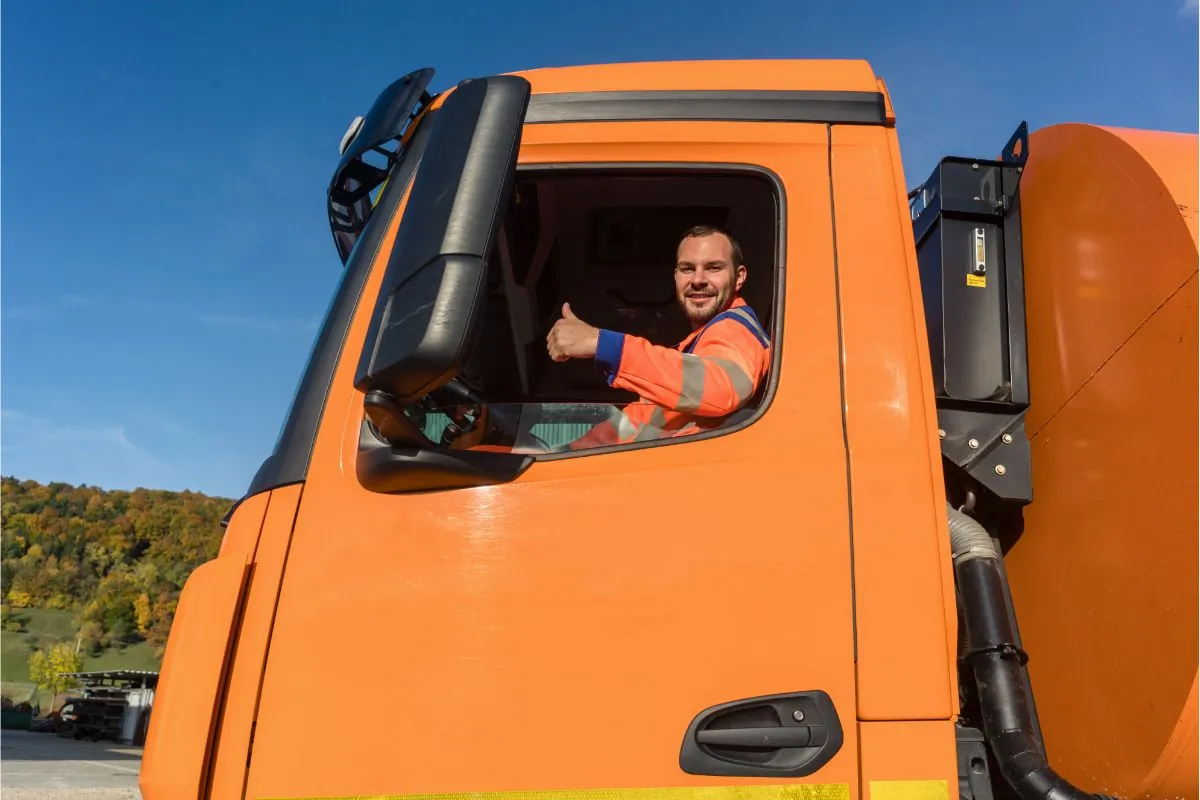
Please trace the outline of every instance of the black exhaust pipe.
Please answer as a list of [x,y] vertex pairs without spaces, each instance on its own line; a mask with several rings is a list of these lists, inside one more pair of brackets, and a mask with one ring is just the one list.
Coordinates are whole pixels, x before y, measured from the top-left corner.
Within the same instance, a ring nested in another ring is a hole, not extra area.
[[1025,654],[1016,646],[1015,623],[1009,615],[999,561],[1000,556],[990,535],[977,521],[948,504],[949,523],[956,581],[966,629],[967,647],[963,659],[974,673],[985,738],[1007,782],[1022,800],[1117,800],[1108,796],[1087,793],[1066,781],[1049,766],[1036,740],[1031,709],[1032,703],[1025,690]]

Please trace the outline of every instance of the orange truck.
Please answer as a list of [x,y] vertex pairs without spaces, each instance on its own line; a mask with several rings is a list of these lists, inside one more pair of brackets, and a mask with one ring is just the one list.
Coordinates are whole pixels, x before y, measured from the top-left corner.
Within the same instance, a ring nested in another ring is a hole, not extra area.
[[[911,192],[904,179],[895,114],[885,84],[863,60],[603,64],[480,77],[434,93],[428,68],[398,79],[347,132],[328,192],[329,221],[344,269],[274,448],[229,516],[219,555],[189,576],[170,635],[140,779],[145,800],[380,797],[491,800],[897,800],[1197,796],[1197,135],[1064,124],[1017,132],[992,158],[947,157]],[[611,387],[587,360],[551,361],[545,339],[565,303],[584,321],[671,346],[688,332],[673,302],[672,261],[681,230],[704,222],[736,233],[749,272],[742,294],[772,339],[765,387],[713,431],[577,450],[562,449],[633,397]],[[387,699],[379,703],[343,702],[350,686]]]

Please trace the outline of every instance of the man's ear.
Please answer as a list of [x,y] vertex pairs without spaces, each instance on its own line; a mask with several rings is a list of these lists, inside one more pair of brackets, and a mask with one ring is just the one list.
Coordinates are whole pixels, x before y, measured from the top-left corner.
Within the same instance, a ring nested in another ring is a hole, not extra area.
[[743,265],[739,265],[735,272],[736,277],[735,280],[735,290],[740,292],[747,276],[747,268]]

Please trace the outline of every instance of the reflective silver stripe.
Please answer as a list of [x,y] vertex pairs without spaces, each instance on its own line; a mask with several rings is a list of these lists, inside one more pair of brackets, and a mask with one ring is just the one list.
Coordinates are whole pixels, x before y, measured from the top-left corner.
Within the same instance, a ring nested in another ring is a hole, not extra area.
[[727,359],[718,357],[712,357],[708,359],[723,369],[731,381],[735,394],[737,402],[739,406],[749,399],[754,389],[751,379],[737,363]]
[[685,413],[696,411],[700,407],[703,397],[706,366],[703,359],[697,356],[689,354],[682,354],[682,386],[679,398],[674,406],[674,410]]
[[637,429],[635,424],[621,408],[614,406],[608,415],[607,420],[614,428],[619,441],[627,441],[637,434]]
[[745,307],[729,308],[729,312],[735,314],[750,324],[752,328],[760,333],[764,341],[769,341],[769,337],[763,328],[758,323],[752,314],[746,311]]
[[621,412],[616,427],[619,441],[626,441],[635,436],[637,432],[637,428],[634,422],[623,412]]
[[666,414],[664,409],[660,407],[656,407],[653,412],[649,421],[641,428],[634,440],[637,442],[647,441],[661,438],[664,426],[666,422]]

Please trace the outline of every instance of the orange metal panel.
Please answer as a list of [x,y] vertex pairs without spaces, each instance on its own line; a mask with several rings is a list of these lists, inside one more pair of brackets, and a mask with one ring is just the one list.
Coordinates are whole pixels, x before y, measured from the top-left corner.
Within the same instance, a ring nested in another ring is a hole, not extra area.
[[[1198,137],[1064,124],[1034,132],[1021,188],[1028,325],[1034,503],[1025,512],[1025,530],[1005,559],[1051,765],[1081,787],[1133,796],[1156,785],[1191,786],[1183,796],[1196,797],[1194,743],[1186,759],[1172,763],[1195,729],[1194,687],[1197,671],[1198,454],[1197,443],[1197,253],[1194,224]],[[1120,698],[1120,726],[1112,726],[1113,698]]]
[[[1101,366],[1171,293],[1177,290],[1197,268],[1197,247],[1174,197],[1156,170],[1130,144],[1107,130],[1088,125],[1066,124],[1035,131],[1030,138],[1029,158],[1021,183],[1031,402],[1026,427],[1032,437]],[[1197,163],[1194,150],[1190,164],[1179,163],[1175,172],[1191,174],[1194,187]]]
[[834,127],[832,157],[837,250],[845,367],[845,401],[851,457],[858,666],[859,719],[949,719],[956,705],[952,692],[953,640],[946,627],[955,602],[946,566],[949,556],[940,465],[933,449],[925,329],[914,310],[921,301],[907,252],[912,237],[904,206],[897,197],[888,131],[878,128]]
[[1190,232],[1194,246],[1198,239],[1197,228],[1198,194],[1200,190],[1200,173],[1198,169],[1200,138],[1196,134],[1103,127],[1102,129],[1121,139],[1136,151],[1154,171],[1169,192]]
[[[619,786],[706,786],[759,781],[682,776],[676,758],[691,717],[711,704],[766,693],[819,688],[829,691],[842,715],[846,744],[829,765],[801,783],[848,783],[858,792],[845,456],[841,428],[829,193],[827,160],[824,126],[790,125],[790,143],[753,145],[705,142],[667,148],[645,140],[671,127],[638,126],[640,142],[522,147],[522,162],[687,160],[756,162],[779,172],[788,186],[787,354],[778,395],[764,419],[742,433],[718,439],[540,464],[512,485],[394,497],[366,493],[352,472],[363,399],[350,384],[372,304],[360,303],[333,385],[297,524],[273,632],[247,789],[249,797]],[[307,724],[311,712],[295,698],[344,667],[345,652],[361,652],[366,642],[386,687],[379,713],[357,716],[354,737],[312,737]],[[792,444],[797,420],[803,423],[803,458]],[[368,279],[368,298],[379,289],[380,268]],[[321,630],[327,646],[311,647],[313,630]],[[786,508],[759,498],[792,497]]]
[[297,508],[301,498],[302,486],[292,485],[275,490],[266,516],[248,584],[247,596],[225,686],[226,690],[217,737],[214,742],[209,797],[213,800],[236,800],[242,797],[253,721],[256,713],[263,668],[281,580]]
[[248,567],[244,559],[235,554],[204,563],[190,575],[180,596],[161,672],[161,683],[156,698],[147,738],[139,781],[142,794],[147,800],[176,800],[203,797],[205,771],[229,645]]
[[257,545],[262,523],[268,507],[270,492],[265,492],[245,499],[238,507],[230,519],[218,551],[218,557],[231,557],[236,554],[249,562]]
[[[839,60],[804,59],[800,60],[749,60],[634,62],[527,69],[506,72],[529,80],[532,94],[584,92],[662,91],[810,90],[875,92],[884,90],[867,61],[849,59]],[[438,108],[455,89],[450,87],[436,97],[429,108]],[[889,123],[894,122],[889,98],[886,102]]]
[[[947,641],[945,663],[950,682],[951,715],[959,714],[959,678],[957,656],[958,623],[955,582],[951,557],[947,515],[945,509],[945,489],[942,468],[941,444],[936,432],[939,428],[933,380],[923,380],[921,386],[926,442],[925,449],[931,476],[935,519],[940,533],[936,534],[945,557],[940,560],[943,613]],[[927,328],[911,217],[903,216],[900,223],[902,248],[908,276],[909,302],[916,336],[917,372],[923,376],[932,376],[932,365],[927,336],[921,335]],[[888,152],[892,167],[892,189],[897,207],[907,209],[907,189],[898,136],[894,130],[887,132]]]
[[1160,798],[1177,798],[1181,800],[1195,800],[1200,793],[1197,751],[1197,680],[1194,676],[1191,688],[1178,722],[1158,761],[1144,782],[1140,790],[1131,796],[1140,800],[1156,800]]
[[659,160],[667,162],[691,161],[698,157],[723,160],[730,163],[744,163],[742,146],[789,145],[804,142],[804,134],[798,138],[797,124],[768,124],[752,122],[725,122],[687,121],[681,122],[647,121],[643,122],[605,122],[559,123],[527,126],[522,133],[523,152],[540,162],[568,162],[584,157],[598,145],[612,144],[637,145],[639,149],[633,155],[639,160]]
[[950,721],[925,721],[921,722],[872,722],[859,724],[861,768],[861,796],[866,800],[955,800],[959,797],[957,757],[954,724]]
[[267,511],[270,493],[249,497],[233,512],[217,559],[198,567],[187,580],[178,604],[161,671],[140,772],[140,789],[145,800],[178,800],[197,797],[201,791],[220,686],[247,567]]
[[[1083,789],[1135,797],[1180,725],[1194,725],[1195,705],[1189,703],[1198,661],[1197,514],[1197,281],[1194,277],[1149,319],[1033,439],[1034,502],[1025,513],[1025,530],[1005,560],[1051,766]],[[1151,264],[1169,270],[1170,262],[1144,262],[1138,272],[1154,283]],[[1050,342],[1039,341],[1030,358],[1051,357]],[[1029,294],[1045,291],[1045,279],[1032,278]],[[1120,707],[1119,724],[1114,724],[1114,702]]]
[[597,91],[719,90],[781,90],[878,91],[875,74],[868,62],[860,60],[763,60],[636,62],[533,69],[514,72],[530,81],[533,93]]

